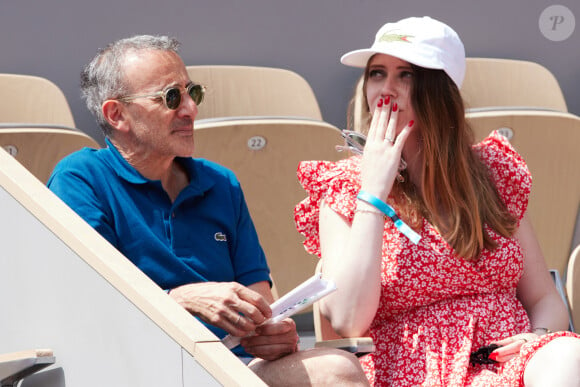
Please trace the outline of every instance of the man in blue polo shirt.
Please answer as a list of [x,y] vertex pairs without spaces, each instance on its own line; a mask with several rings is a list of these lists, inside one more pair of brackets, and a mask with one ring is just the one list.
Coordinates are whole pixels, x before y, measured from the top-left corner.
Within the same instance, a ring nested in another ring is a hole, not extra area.
[[[235,353],[242,357],[255,357],[248,366],[270,385],[366,385],[367,381],[357,360],[352,355],[336,350],[298,351],[296,326],[290,318],[275,324],[259,325],[271,316],[270,304],[273,300],[270,288],[269,270],[239,184],[232,172],[212,162],[191,158],[194,148],[193,123],[204,94],[204,87],[192,82],[178,53],[179,42],[171,38],[154,36],[138,36],[115,42],[100,51],[81,73],[81,88],[88,107],[95,116],[105,135],[107,147],[99,150],[83,149],[62,160],[53,171],[48,186],[113,245],[169,294],[177,302],[202,321],[219,337],[224,337],[227,333],[244,338]],[[256,334],[245,338],[254,330]]]

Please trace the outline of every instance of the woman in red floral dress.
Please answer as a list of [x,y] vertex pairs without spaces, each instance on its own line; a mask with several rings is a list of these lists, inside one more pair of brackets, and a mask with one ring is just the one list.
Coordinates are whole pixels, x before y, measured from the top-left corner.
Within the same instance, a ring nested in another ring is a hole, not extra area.
[[[309,196],[295,208],[296,228],[306,236],[305,248],[323,259],[323,275],[336,283],[339,290],[320,301],[321,309],[343,337],[371,334],[377,351],[360,359],[372,385],[383,386],[580,386],[580,336],[566,331],[568,322],[565,307],[552,282],[526,212],[532,179],[525,163],[505,138],[495,133],[475,146],[465,119],[459,90],[465,72],[465,52],[459,37],[450,27],[431,18],[408,18],[381,27],[371,48],[351,52],[341,57],[344,64],[365,68],[363,89],[364,104],[372,113],[364,153],[338,162],[313,161],[300,163],[298,177]],[[490,343],[500,346],[482,361],[476,362],[471,355]]]

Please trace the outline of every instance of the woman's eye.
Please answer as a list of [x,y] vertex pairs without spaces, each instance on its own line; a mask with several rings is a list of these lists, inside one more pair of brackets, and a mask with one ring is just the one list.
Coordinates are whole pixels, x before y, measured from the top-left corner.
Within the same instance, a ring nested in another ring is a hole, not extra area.
[[370,70],[369,74],[369,78],[374,79],[380,78],[384,77],[384,72],[381,70]]
[[411,78],[413,75],[413,73],[409,71],[403,71],[402,73],[401,71],[401,75],[400,73],[401,78]]

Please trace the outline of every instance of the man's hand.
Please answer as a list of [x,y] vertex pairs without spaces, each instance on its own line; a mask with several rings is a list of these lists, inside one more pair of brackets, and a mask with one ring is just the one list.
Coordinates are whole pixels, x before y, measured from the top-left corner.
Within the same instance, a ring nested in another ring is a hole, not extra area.
[[299,337],[296,330],[295,322],[292,319],[288,318],[277,323],[270,323],[257,327],[254,336],[249,336],[242,339],[241,344],[248,353],[254,356],[268,360],[275,360],[286,355],[297,351],[298,341]]
[[223,329],[234,336],[243,337],[255,330],[258,325],[271,317],[271,310],[265,298],[259,293],[236,282],[221,283],[211,282],[188,284],[171,290],[169,295],[193,315],[212,325]]

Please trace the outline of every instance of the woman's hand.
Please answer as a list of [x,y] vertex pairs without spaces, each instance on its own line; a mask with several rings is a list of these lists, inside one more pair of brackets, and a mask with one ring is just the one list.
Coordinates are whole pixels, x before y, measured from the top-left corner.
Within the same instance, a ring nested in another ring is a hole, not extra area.
[[398,172],[403,147],[412,129],[413,121],[410,121],[401,132],[397,135],[397,124],[398,108],[396,103],[392,104],[389,97],[379,100],[373,115],[363,154],[361,172],[361,189],[385,201],[391,189]]
[[501,346],[495,350],[490,354],[489,358],[498,362],[505,362],[515,357],[519,354],[521,347],[528,342],[533,340],[539,337],[536,333],[521,333],[493,343]]

